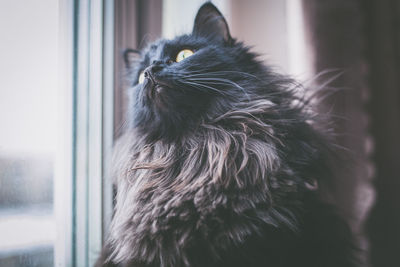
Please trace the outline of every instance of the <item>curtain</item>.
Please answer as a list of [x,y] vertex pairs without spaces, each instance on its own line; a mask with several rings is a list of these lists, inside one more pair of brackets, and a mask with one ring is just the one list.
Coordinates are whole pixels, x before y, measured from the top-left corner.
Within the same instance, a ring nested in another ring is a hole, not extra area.
[[371,124],[370,131],[374,138],[375,147],[373,155],[376,171],[374,182],[376,193],[376,201],[367,222],[367,227],[371,245],[371,261],[374,267],[400,266],[400,133],[400,0],[383,0],[377,1],[369,0],[364,2],[364,6],[366,14],[368,59],[370,66],[369,83],[371,90],[371,96],[368,105],[368,111],[371,118]]
[[114,51],[115,51],[114,58],[115,59],[114,68],[115,77],[114,82],[115,97],[114,102],[114,137],[116,138],[122,134],[123,130],[127,107],[126,87],[127,88],[125,73],[126,66],[123,60],[123,52],[127,49],[139,49],[145,47],[147,43],[155,40],[161,36],[162,24],[162,0],[114,0],[115,10],[115,24],[114,28],[115,32]]
[[[339,90],[335,95],[324,101],[322,111],[328,110],[336,116],[335,132],[338,133],[337,142],[350,151],[352,162],[338,176],[335,186],[335,199],[341,211],[348,220],[354,231],[360,239],[360,246],[365,252],[362,256],[363,266],[400,266],[400,141],[400,93],[399,89],[400,45],[400,1],[394,0],[303,0],[304,13],[310,41],[314,55],[314,67],[317,73],[328,70],[339,70],[343,73],[330,84]],[[322,76],[321,83],[327,77]]]

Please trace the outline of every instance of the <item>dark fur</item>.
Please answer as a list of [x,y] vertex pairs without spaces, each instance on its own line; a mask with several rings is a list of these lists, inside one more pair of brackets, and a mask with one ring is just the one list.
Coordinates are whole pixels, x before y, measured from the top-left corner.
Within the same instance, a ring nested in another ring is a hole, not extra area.
[[[351,236],[347,226],[335,213],[332,207],[320,200],[317,185],[331,179],[332,147],[328,137],[319,127],[318,117],[311,109],[307,99],[296,95],[297,85],[289,79],[277,74],[257,60],[255,55],[244,45],[231,38],[225,20],[212,4],[206,3],[199,11],[192,34],[178,37],[173,40],[161,40],[149,46],[131,74],[133,79],[131,127],[118,142],[115,149],[114,172],[118,189],[114,216],[109,237],[97,266],[228,267],[240,266],[309,267],[354,267]],[[173,62],[178,52],[186,47],[195,50],[195,54],[179,63]],[[137,77],[144,68],[153,76],[137,86]]]

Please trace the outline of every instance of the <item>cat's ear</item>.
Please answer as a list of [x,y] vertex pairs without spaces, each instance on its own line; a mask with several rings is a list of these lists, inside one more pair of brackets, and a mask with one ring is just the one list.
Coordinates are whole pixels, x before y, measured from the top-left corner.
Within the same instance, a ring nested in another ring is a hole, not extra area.
[[139,50],[131,49],[126,49],[123,53],[123,57],[125,64],[126,68],[130,69],[131,67],[139,61],[140,61],[141,55]]
[[202,36],[214,40],[221,40],[230,43],[232,40],[227,23],[225,19],[218,9],[211,3],[207,2],[201,6],[196,16],[195,20],[192,35]]

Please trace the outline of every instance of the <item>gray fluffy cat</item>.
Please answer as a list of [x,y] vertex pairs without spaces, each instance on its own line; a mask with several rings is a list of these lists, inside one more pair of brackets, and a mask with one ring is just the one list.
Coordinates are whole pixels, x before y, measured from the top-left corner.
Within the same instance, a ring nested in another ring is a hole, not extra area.
[[311,109],[308,99],[296,96],[293,81],[272,71],[270,67],[262,64],[248,47],[232,38],[225,20],[219,11],[210,3],[206,3],[198,11],[192,33],[169,40],[159,40],[141,52],[139,61],[130,72],[132,77],[130,121],[132,125],[118,142],[115,149],[114,172],[117,190],[115,211],[109,237],[96,266],[157,267],[251,267],[355,267],[351,234],[344,221],[337,216],[333,208],[320,199],[318,186],[312,186],[332,179],[331,166],[335,164],[330,137],[321,130],[319,118]]

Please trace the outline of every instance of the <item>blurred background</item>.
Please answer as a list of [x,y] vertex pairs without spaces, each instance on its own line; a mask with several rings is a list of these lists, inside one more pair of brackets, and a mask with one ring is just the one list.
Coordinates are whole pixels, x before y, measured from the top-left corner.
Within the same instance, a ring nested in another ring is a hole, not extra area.
[[[92,266],[106,235],[112,212],[113,189],[108,173],[112,143],[119,136],[126,115],[125,74],[122,52],[127,48],[139,49],[160,37],[171,38],[178,34],[191,32],[195,15],[204,0],[39,0],[0,0],[0,266]],[[250,0],[214,0],[213,2],[226,17],[232,36],[253,47],[263,61],[276,69],[314,87],[323,85],[342,89],[322,102],[318,110],[335,114],[334,125],[338,143],[349,150],[353,158],[348,169],[338,168],[338,177],[330,197],[355,232],[362,248],[362,266],[381,267],[395,267],[400,266],[400,61],[400,0]]]

